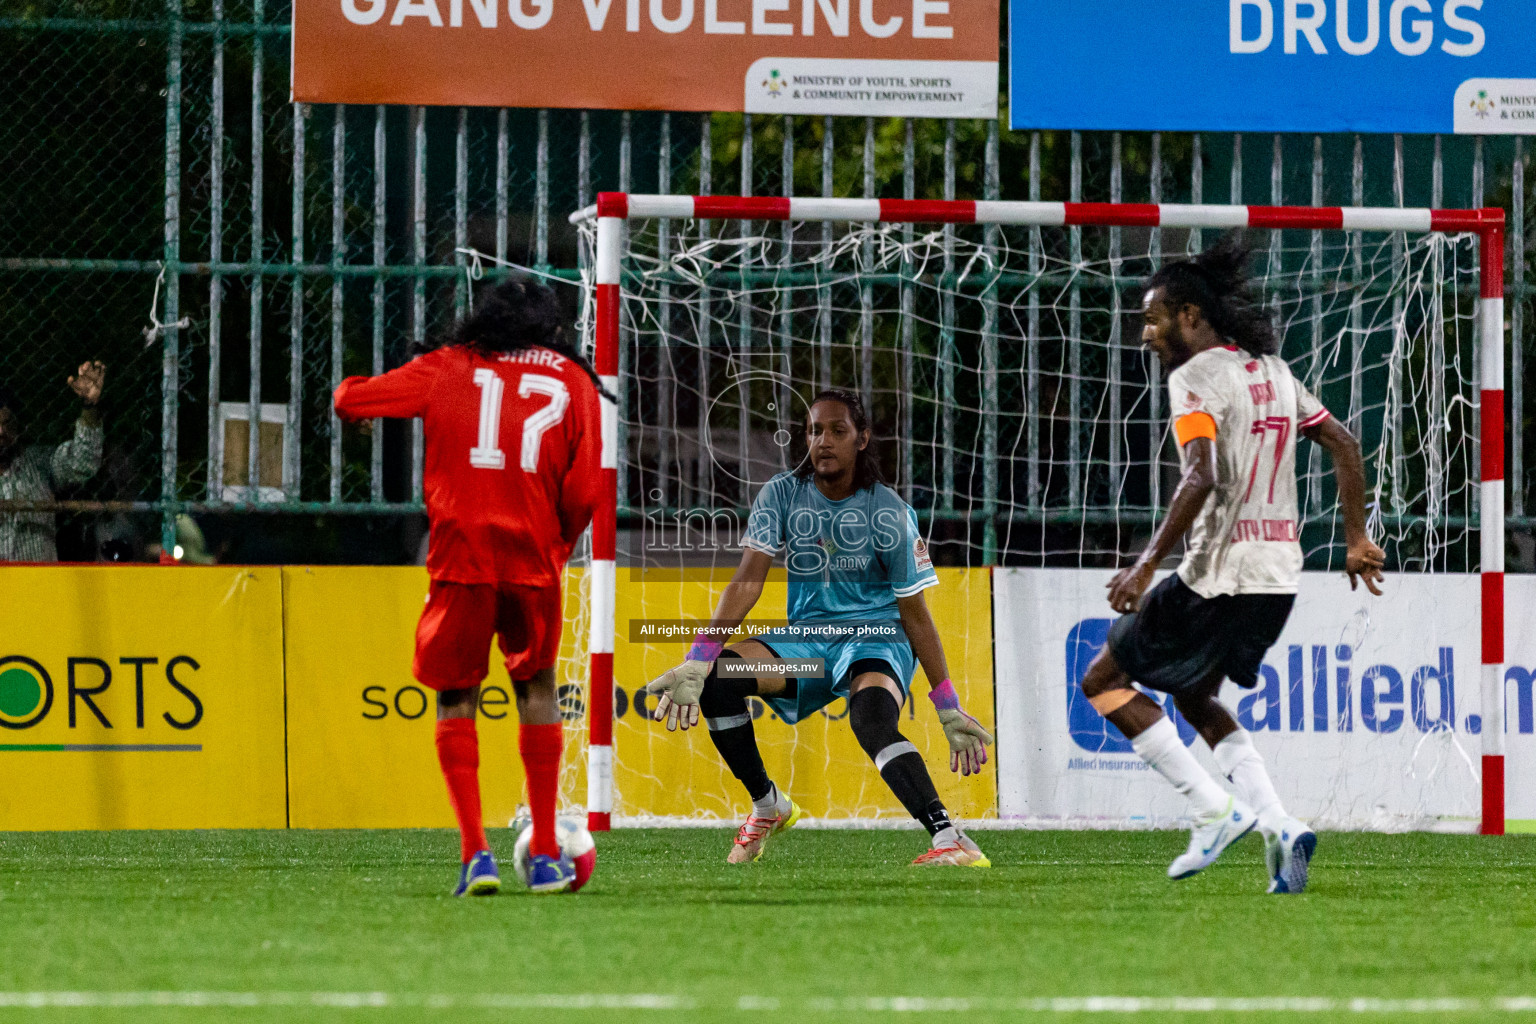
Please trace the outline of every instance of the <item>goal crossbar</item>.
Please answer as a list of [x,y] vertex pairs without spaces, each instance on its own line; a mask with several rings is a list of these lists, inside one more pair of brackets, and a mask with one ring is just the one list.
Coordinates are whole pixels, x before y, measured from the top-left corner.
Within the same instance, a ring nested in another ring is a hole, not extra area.
[[[682,196],[604,192],[596,203],[569,215],[570,223],[597,222],[594,276],[595,367],[609,395],[618,395],[623,225],[630,220],[667,219],[747,221],[784,221],[1052,227],[1135,227],[1476,234],[1479,238],[1480,296],[1478,326],[1480,412],[1498,411],[1479,418],[1481,693],[1481,832],[1502,835],[1505,821],[1503,679],[1505,636],[1504,589],[1504,259],[1505,213],[1501,208],[1459,209],[1094,203],[956,200],[851,199],[816,197]],[[589,641],[591,684],[589,696],[588,814],[590,829],[608,830],[613,809],[613,669],[616,599],[618,412],[616,400],[604,400],[602,423],[602,496],[592,526],[592,612]]]
[[1257,206],[950,200],[853,199],[812,197],[680,196],[601,193],[596,203],[570,215],[572,224],[599,218],[917,223],[1055,227],[1094,226],[1237,229],[1246,228],[1428,233],[1480,233],[1505,227],[1505,212],[1499,208],[1455,210],[1410,208]]

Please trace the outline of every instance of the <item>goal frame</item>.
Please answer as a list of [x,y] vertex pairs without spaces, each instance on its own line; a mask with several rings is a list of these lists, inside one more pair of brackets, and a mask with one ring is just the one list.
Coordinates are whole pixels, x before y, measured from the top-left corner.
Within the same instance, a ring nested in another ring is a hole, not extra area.
[[[1065,226],[1325,230],[1479,235],[1480,294],[1477,340],[1480,351],[1479,416],[1481,695],[1481,834],[1500,835],[1505,829],[1503,668],[1505,636],[1504,589],[1504,463],[1505,459],[1504,350],[1504,253],[1506,218],[1502,208],[1460,209],[1214,205],[656,195],[603,192],[595,204],[570,215],[572,224],[596,221],[594,283],[595,368],[607,392],[617,396],[624,227],[628,221],[652,219],[990,225],[1040,227]],[[618,408],[615,400],[602,400],[602,491],[592,524],[588,786],[588,828],[597,832],[610,829],[613,806],[613,668],[616,603]]]

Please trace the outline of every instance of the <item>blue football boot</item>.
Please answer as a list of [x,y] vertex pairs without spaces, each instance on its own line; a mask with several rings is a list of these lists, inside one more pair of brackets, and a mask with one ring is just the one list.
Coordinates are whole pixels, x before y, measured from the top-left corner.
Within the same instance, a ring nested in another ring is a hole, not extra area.
[[455,897],[464,896],[483,896],[497,893],[500,888],[500,881],[497,867],[490,850],[481,850],[467,863],[463,865],[459,882],[453,894]]
[[527,882],[529,890],[536,893],[559,892],[568,890],[576,878],[575,864],[567,857],[556,858],[545,855],[530,855],[528,859]]

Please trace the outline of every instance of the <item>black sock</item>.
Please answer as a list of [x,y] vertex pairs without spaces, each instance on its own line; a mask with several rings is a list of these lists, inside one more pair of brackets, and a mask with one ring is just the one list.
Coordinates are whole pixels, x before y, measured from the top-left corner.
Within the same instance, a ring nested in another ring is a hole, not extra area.
[[752,717],[745,698],[757,693],[756,679],[719,678],[718,661],[740,657],[731,651],[722,651],[715,667],[707,678],[700,699],[700,712],[708,728],[709,736],[726,765],[743,785],[754,802],[761,801],[773,788],[756,743]]
[[903,737],[897,728],[900,708],[896,700],[883,686],[869,686],[856,693],[850,702],[849,721],[858,742],[875,763],[883,779],[913,817],[924,825],[931,837],[951,825],[947,811],[937,793],[925,763],[915,747]]

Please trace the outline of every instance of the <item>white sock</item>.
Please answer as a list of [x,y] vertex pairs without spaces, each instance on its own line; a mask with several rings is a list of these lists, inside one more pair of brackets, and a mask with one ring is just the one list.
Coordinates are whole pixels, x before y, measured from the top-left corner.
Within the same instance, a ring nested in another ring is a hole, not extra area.
[[931,838],[931,847],[936,848],[942,846],[959,844],[959,831],[955,826],[951,825],[935,833]]
[[1197,819],[1207,820],[1224,814],[1230,797],[1199,763],[1183,743],[1172,721],[1165,716],[1132,739],[1133,750],[1167,779],[1177,791],[1189,798]]
[[761,817],[781,816],[790,810],[790,800],[781,793],[775,783],[762,798],[753,802],[753,813]]
[[1268,835],[1278,832],[1288,817],[1275,790],[1262,758],[1253,745],[1251,735],[1240,727],[1213,747],[1213,755],[1219,767],[1233,784],[1239,796],[1257,812],[1260,829]]

